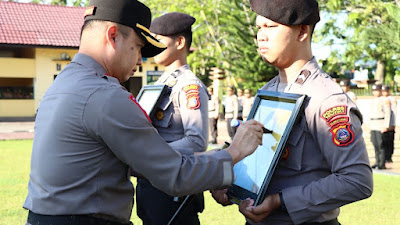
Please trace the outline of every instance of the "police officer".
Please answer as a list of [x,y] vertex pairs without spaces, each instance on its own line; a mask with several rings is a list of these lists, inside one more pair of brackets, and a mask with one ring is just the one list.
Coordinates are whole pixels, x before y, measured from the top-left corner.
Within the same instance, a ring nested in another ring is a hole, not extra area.
[[246,88],[244,91],[244,96],[242,100],[243,108],[243,120],[246,121],[249,114],[254,101],[254,97],[252,96],[251,91],[250,89]]
[[208,112],[209,122],[210,132],[212,139],[210,143],[213,144],[217,144],[218,128],[219,108],[219,100],[218,95],[214,94],[214,91],[212,87],[210,87],[209,86],[208,91],[211,97],[209,101],[208,102]]
[[395,127],[396,125],[397,105],[397,100],[391,94],[391,89],[389,85],[383,85],[382,88],[382,96],[388,100],[389,100],[391,110],[390,123],[389,128],[383,132],[383,143],[385,150],[385,161],[389,163],[393,163],[392,157],[394,150]]
[[238,115],[239,105],[237,96],[235,95],[233,86],[228,86],[226,90],[227,91],[226,95],[224,99],[225,115],[225,119],[227,126],[228,133],[232,141],[236,132],[236,128],[231,126],[231,123],[232,119],[238,119]]
[[371,131],[370,136],[372,144],[373,143],[375,151],[375,163],[371,168],[382,169],[386,169],[385,162],[385,148],[383,140],[383,133],[388,131],[390,125],[391,111],[390,106],[390,102],[387,98],[382,96],[382,85],[378,84],[374,84],[372,87],[372,91],[374,98],[373,97],[369,113],[370,113],[370,117],[369,126]]
[[201,154],[197,156],[183,156],[168,145],[161,137],[135,99],[120,83],[130,78],[142,63],[141,57],[151,57],[161,52],[166,47],[153,38],[148,30],[151,20],[151,12],[145,5],[135,0],[91,0],[84,16],[85,22],[82,28],[81,42],[78,53],[52,84],[42,99],[35,122],[35,134],[32,151],[30,179],[28,185],[28,194],[23,207],[29,210],[27,225],[34,224],[48,225],[52,224],[63,225],[93,224],[100,225],[118,225],[129,224],[133,203],[133,189],[129,174],[130,167],[147,178],[154,186],[171,195],[184,195],[202,192],[206,189],[232,184],[232,165],[256,148],[261,143],[262,125],[253,121],[246,123],[243,129],[239,128],[237,136],[229,148],[209,154]]
[[349,97],[355,104],[357,100],[357,97],[355,93],[351,91],[350,90],[350,81],[348,80],[341,80],[340,83],[339,83],[342,89]]
[[[264,86],[262,90],[300,94],[307,95],[304,108],[300,113],[300,118],[294,126],[288,139],[284,154],[277,167],[268,189],[267,196],[262,204],[257,207],[253,206],[254,200],[244,200],[239,207],[241,212],[247,217],[248,224],[272,224],[276,225],[285,224],[319,224],[328,225],[339,224],[337,218],[340,206],[369,197],[372,192],[372,172],[361,130],[362,116],[355,104],[348,98],[337,84],[319,66],[311,51],[311,38],[315,24],[319,21],[319,12],[317,0],[272,0],[268,1],[260,0],[250,0],[251,9],[257,13],[256,24],[258,30],[257,37],[258,51],[264,61],[278,68],[279,74]],[[226,195],[221,191],[213,191],[213,195],[218,201],[226,203]]]
[[[162,102],[152,121],[154,126],[166,142],[174,149],[185,155],[191,155],[195,152],[202,152],[206,150],[208,143],[208,98],[207,90],[203,83],[194,75],[187,63],[187,57],[189,53],[192,40],[192,34],[191,27],[196,19],[184,13],[172,12],[157,18],[151,23],[150,30],[154,35],[156,39],[167,46],[167,49],[154,57],[155,63],[165,66],[166,71],[155,84],[166,84],[169,88],[169,94],[165,96],[161,101]],[[137,209],[138,215],[143,221],[143,225],[166,225],[181,204],[184,199],[168,195],[152,186],[146,179],[139,178],[137,186]],[[204,207],[204,203],[203,194],[197,194],[185,210],[177,219],[176,224],[200,224],[197,213],[203,211]]]

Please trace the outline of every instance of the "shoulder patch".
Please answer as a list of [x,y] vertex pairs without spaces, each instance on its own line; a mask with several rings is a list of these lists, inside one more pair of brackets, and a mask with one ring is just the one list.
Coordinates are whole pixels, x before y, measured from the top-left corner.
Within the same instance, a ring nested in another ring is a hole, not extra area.
[[145,115],[147,119],[148,119],[151,124],[152,122],[145,110],[143,109],[133,96],[134,95],[130,95],[129,97],[131,101],[133,101],[142,111]]
[[199,87],[200,89],[199,85],[195,84],[191,84],[184,87],[183,88],[184,92],[185,90],[187,101],[187,108],[192,110],[200,108],[200,104]]
[[347,116],[343,116],[335,118],[328,122],[327,123],[329,127],[333,127],[339,124],[346,123],[350,122],[349,121],[349,117]]
[[340,124],[330,129],[330,131],[332,134],[332,139],[334,144],[340,147],[346,146],[350,144],[354,141],[354,134],[352,130],[350,128],[350,124],[348,123],[344,123],[346,124]]
[[328,122],[334,117],[340,115],[347,115],[347,106],[343,106],[345,105],[341,106],[338,106],[332,107],[328,109],[323,113],[322,112],[321,118]]

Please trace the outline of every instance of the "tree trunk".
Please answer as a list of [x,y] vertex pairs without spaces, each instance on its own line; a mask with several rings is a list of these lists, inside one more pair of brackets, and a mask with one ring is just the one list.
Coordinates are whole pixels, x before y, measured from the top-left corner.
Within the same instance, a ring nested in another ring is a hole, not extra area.
[[374,76],[375,80],[377,80],[376,82],[380,84],[384,84],[385,70],[385,66],[386,62],[384,61],[378,60],[377,63],[376,71]]

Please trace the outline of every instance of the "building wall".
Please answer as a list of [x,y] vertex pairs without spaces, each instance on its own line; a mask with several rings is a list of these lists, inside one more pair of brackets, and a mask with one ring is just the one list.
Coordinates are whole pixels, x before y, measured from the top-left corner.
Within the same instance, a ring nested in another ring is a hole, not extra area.
[[[70,62],[74,56],[78,51],[78,49],[41,48],[35,48],[33,53],[34,58],[24,58],[0,57],[0,68],[3,68],[0,72],[0,78],[33,78],[33,99],[0,99],[0,117],[31,117],[35,116],[36,111],[46,91],[54,80],[55,76],[59,74]],[[147,59],[143,62],[141,71],[138,70],[133,77],[140,77],[142,82],[141,86],[147,85],[147,71],[163,70],[163,67],[155,65],[153,59]],[[65,56],[69,56],[67,60]]]

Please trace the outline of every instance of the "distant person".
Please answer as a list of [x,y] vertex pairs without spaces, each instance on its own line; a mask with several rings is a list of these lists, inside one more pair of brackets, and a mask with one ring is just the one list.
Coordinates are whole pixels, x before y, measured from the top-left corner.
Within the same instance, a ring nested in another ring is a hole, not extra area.
[[239,88],[237,90],[238,107],[238,118],[239,120],[243,120],[243,103],[242,101],[244,97],[243,93],[244,95],[243,89]]
[[350,90],[351,84],[350,86],[350,81],[348,80],[342,80],[341,82],[340,80],[340,85],[342,89],[353,102],[356,103],[357,99],[357,97],[355,93],[351,91]]
[[387,131],[382,133],[384,134],[382,136],[383,140],[383,144],[385,149],[385,161],[389,163],[393,163],[392,157],[394,150],[395,129],[396,125],[397,107],[397,100],[391,94],[391,90],[390,86],[386,85],[382,85],[382,97],[386,97],[389,101],[391,110],[390,125]]
[[370,118],[369,125],[371,134],[370,138],[374,146],[375,152],[375,163],[371,168],[378,169],[386,169],[385,162],[385,146],[383,142],[383,133],[387,132],[389,131],[391,114],[390,101],[386,97],[382,97],[382,85],[378,84],[374,84],[372,87],[372,91],[373,97],[372,102],[370,105],[370,112],[369,110]]
[[208,102],[208,109],[209,125],[211,138],[212,138],[210,142],[212,144],[217,144],[218,128],[219,108],[219,100],[218,95],[214,93],[214,90],[211,86],[210,88],[209,86],[208,91],[210,95],[210,99]]
[[243,110],[243,121],[246,121],[249,114],[254,101],[254,98],[251,93],[251,90],[247,88],[247,89],[244,90],[244,97],[242,98]]
[[238,99],[236,95],[234,93],[234,87],[230,86],[226,88],[227,93],[224,100],[225,112],[225,121],[226,119],[228,133],[232,141],[236,131],[236,128],[231,126],[231,123],[232,119],[238,119]]

